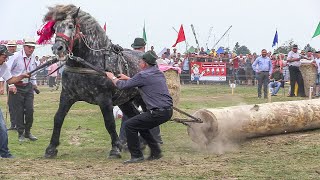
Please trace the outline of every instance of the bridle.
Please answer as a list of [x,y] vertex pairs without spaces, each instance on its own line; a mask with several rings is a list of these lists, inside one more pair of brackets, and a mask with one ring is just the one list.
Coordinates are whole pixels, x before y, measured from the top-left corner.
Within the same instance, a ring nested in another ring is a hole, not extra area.
[[75,32],[73,36],[71,37],[69,37],[63,33],[56,33],[56,38],[58,41],[62,41],[68,48],[68,55],[71,55],[71,57],[73,53],[72,52],[75,40],[83,41],[87,48],[91,50],[92,51],[100,52],[103,51],[109,51],[109,48],[95,49],[89,46],[88,42],[85,36],[80,30],[80,23],[79,23],[77,18],[73,21],[75,21]]
[[83,36],[84,36],[80,30],[80,24],[79,24],[77,19],[75,19],[75,29],[76,27],[74,35],[71,37],[69,37],[63,33],[58,32],[57,34],[56,32],[56,42],[57,40],[63,42],[66,46],[67,44],[69,54],[72,54],[72,52],[75,40],[79,39],[80,41]]

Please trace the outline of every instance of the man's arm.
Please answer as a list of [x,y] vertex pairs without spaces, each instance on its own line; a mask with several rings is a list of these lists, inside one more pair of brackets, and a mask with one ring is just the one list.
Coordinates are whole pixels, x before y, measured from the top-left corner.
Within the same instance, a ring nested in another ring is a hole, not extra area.
[[257,59],[253,62],[252,67],[255,72],[257,72],[256,66],[258,62],[258,58],[255,58]]
[[12,84],[16,83],[20,81],[24,78],[27,78],[31,76],[28,74],[21,74],[21,75],[14,77],[16,76],[13,76],[9,79],[7,81],[8,84]]
[[272,67],[272,63],[270,59],[269,60],[269,75],[273,74],[272,73],[273,68]]
[[120,79],[116,78],[114,74],[110,72],[106,72],[107,77],[112,80],[113,84],[120,89],[126,89],[134,87],[139,87],[143,85],[144,85],[144,81],[141,77],[141,74],[139,73],[135,75],[131,78],[128,77],[122,74],[120,75]]

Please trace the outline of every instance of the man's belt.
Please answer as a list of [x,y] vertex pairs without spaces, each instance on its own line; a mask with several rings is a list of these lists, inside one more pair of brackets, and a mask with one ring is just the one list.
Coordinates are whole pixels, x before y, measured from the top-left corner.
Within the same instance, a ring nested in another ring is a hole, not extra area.
[[171,105],[170,107],[156,108],[152,108],[151,111],[165,111],[172,110],[172,109]]

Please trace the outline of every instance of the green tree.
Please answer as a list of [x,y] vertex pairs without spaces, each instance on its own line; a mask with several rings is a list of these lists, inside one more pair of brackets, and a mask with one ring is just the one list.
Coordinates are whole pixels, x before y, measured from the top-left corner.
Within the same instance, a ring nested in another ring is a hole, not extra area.
[[237,52],[240,47],[239,43],[237,41],[233,49],[234,54],[235,53],[237,53]]
[[310,51],[314,52],[317,50],[309,45],[311,44],[307,44],[304,48],[305,53],[306,52]]
[[276,49],[275,50],[274,52],[278,54],[280,53],[287,54],[290,52],[294,43],[293,39],[291,39],[287,41]]
[[237,54],[238,55],[243,54],[243,55],[251,53],[250,52],[250,50],[244,45],[239,46],[241,45],[237,42],[234,47],[233,50],[233,52]]

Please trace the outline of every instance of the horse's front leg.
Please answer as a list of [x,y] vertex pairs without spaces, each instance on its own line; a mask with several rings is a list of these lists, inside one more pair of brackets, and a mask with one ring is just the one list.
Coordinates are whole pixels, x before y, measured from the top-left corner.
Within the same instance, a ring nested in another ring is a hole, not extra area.
[[54,120],[54,125],[53,132],[51,138],[50,144],[49,145],[46,149],[44,157],[47,158],[55,158],[58,152],[57,147],[60,143],[59,141],[60,137],[61,128],[63,124],[65,117],[69,111],[71,107],[75,102],[75,100],[73,100],[67,97],[67,95],[63,95],[63,93],[61,93],[60,97],[60,101],[58,110],[55,115]]
[[117,133],[116,130],[115,120],[113,114],[113,106],[111,102],[109,103],[104,102],[99,104],[102,114],[103,114],[105,126],[109,134],[110,134],[112,147],[111,151],[109,153],[109,158],[121,158],[121,156],[120,152],[122,147]]

